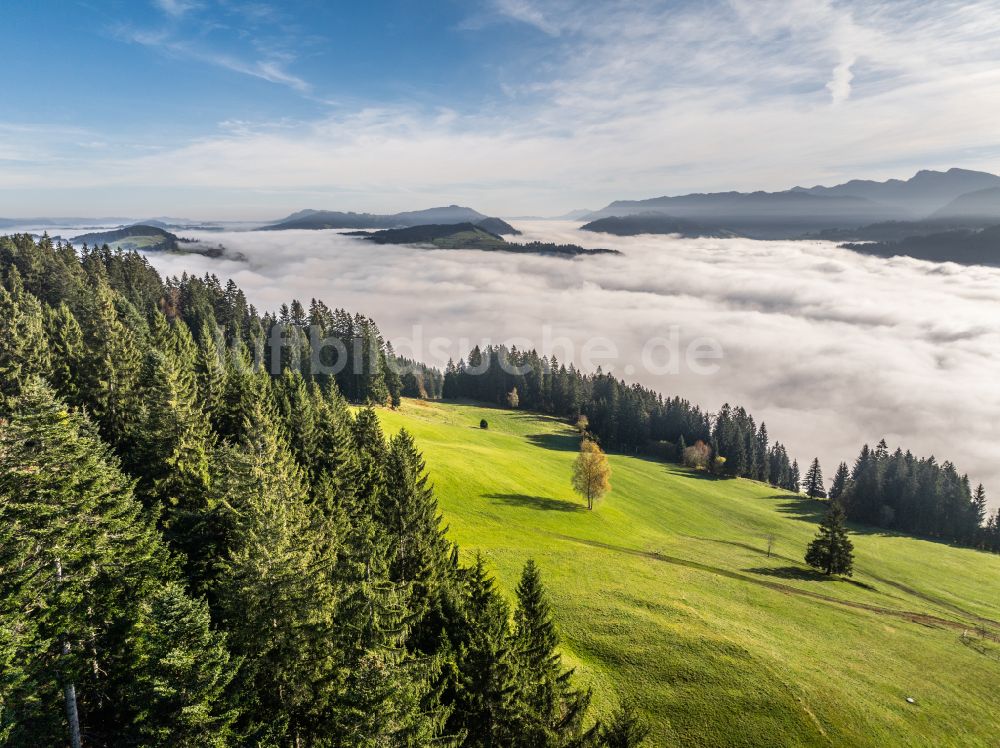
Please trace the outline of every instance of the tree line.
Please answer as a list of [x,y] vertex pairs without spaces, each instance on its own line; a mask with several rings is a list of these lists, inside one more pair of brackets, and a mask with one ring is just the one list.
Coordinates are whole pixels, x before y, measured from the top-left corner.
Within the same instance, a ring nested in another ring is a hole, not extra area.
[[[851,468],[845,463],[840,464],[827,493],[830,499],[841,504],[850,520],[874,526],[932,538],[937,538],[1000,553],[1000,509],[988,517],[986,490],[981,484],[973,489],[968,476],[960,473],[951,461],[939,463],[934,457],[916,458],[911,452],[900,449],[891,452],[883,439],[874,448],[864,445]],[[810,485],[806,485],[809,495],[820,495]],[[812,470],[820,471],[817,459]]]
[[669,398],[636,384],[629,384],[606,373],[587,374],[531,350],[510,349],[504,346],[475,347],[464,360],[449,362],[444,374],[443,391],[444,399],[471,399],[508,406],[514,394],[519,407],[554,415],[576,422],[581,415],[587,418],[587,431],[606,448],[629,452],[654,452],[678,461],[690,461],[692,466],[716,470],[731,477],[746,477],[791,490],[798,490],[800,479],[798,466],[781,443],[771,443],[765,423],[758,424],[744,408],[725,405],[717,415],[710,414],[680,397]]
[[[511,602],[498,589],[481,558],[465,565],[448,539],[417,446],[405,431],[387,439],[371,407],[353,412],[348,402],[390,404],[405,386],[389,364],[394,356],[370,320],[312,302],[308,311],[294,302],[274,315],[257,313],[233,282],[222,286],[215,277],[162,279],[140,255],[101,247],[77,253],[70,247],[22,235],[0,238],[0,652],[0,742],[15,745],[383,746],[390,745],[543,746],[638,745],[646,731],[627,705],[601,721],[561,660],[557,630],[538,566],[528,561]],[[305,325],[316,324],[344,344],[314,355]],[[351,365],[331,372],[323,355],[352,357]],[[277,327],[284,345],[268,345]]]

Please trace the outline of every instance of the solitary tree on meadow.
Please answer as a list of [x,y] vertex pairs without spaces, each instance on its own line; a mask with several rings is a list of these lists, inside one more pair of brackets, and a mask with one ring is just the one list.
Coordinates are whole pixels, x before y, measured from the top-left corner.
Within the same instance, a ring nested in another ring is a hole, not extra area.
[[828,574],[843,574],[851,577],[853,566],[853,544],[849,538],[844,524],[846,516],[839,503],[834,501],[820,526],[818,534],[808,547],[805,560],[809,565],[821,570]]
[[587,500],[588,509],[592,511],[594,502],[610,490],[610,467],[605,454],[596,443],[585,438],[581,443],[580,452],[575,463],[572,479],[572,485],[577,492]]

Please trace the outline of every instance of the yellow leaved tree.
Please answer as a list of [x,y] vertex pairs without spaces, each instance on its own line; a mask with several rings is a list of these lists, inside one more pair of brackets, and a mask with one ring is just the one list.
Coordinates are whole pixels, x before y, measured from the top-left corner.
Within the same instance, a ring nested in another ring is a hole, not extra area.
[[572,484],[575,490],[586,499],[589,511],[593,509],[594,502],[610,490],[610,477],[611,471],[606,455],[596,443],[588,439],[584,439],[581,444],[580,451],[574,466]]

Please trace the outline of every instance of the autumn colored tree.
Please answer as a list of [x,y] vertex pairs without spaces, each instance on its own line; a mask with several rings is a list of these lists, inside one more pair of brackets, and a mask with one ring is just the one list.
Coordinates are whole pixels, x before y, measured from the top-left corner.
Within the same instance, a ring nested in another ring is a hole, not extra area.
[[593,509],[594,502],[603,496],[611,488],[610,481],[611,470],[605,454],[596,443],[588,439],[584,439],[581,444],[580,451],[574,466],[572,485],[579,494],[586,499],[589,511]]
[[693,445],[684,449],[682,456],[682,462],[684,466],[695,469],[704,469],[709,466],[711,459],[711,448],[703,441],[699,440]]

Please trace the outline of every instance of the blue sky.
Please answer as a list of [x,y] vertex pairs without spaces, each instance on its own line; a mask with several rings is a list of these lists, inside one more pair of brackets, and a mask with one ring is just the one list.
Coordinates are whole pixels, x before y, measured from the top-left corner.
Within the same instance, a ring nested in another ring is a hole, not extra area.
[[1000,26],[1000,6],[991,2],[825,2],[821,0],[697,0],[693,2],[514,0],[337,3],[222,0],[53,0],[4,3],[1,36],[5,61],[0,72],[0,215],[179,215],[239,218],[271,217],[304,207],[393,211],[455,201],[499,214],[542,214],[602,205],[614,199],[713,189],[777,188],[854,177],[906,176],[919,168],[967,167],[1000,170],[1000,54],[991,32]]

